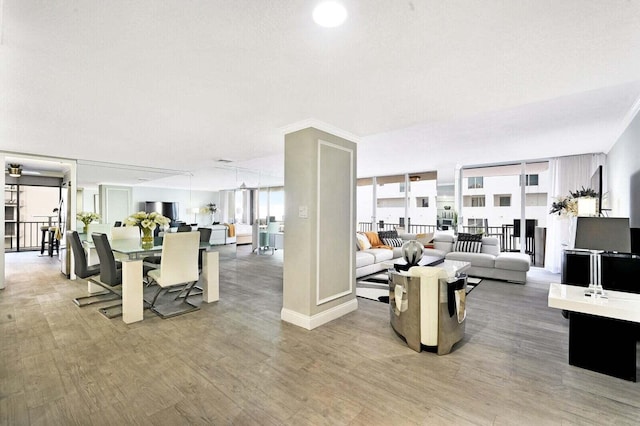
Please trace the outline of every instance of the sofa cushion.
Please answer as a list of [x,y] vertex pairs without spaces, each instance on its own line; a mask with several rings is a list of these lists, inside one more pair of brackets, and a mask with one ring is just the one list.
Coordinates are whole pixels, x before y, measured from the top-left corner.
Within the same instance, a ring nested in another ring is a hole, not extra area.
[[388,249],[380,248],[373,248],[362,251],[369,254],[373,256],[375,260],[374,261],[375,263],[379,263],[393,258],[393,251]]
[[[432,248],[425,248],[423,251],[423,256],[433,256],[441,258],[445,258],[445,255],[448,253],[445,251]],[[402,254],[399,255],[402,256]]]
[[435,249],[442,251],[446,253],[453,251],[454,236],[446,233],[439,232],[435,234],[433,242]]
[[482,246],[481,253],[491,254],[497,256],[500,252],[500,245],[499,238],[495,237],[482,237]]
[[371,244],[365,234],[360,233],[356,233],[356,236],[358,244],[361,250],[371,249]]
[[501,269],[519,271],[528,271],[530,268],[530,257],[528,254],[516,252],[505,252],[498,255],[495,260],[495,267]]
[[355,261],[356,267],[357,268],[366,266],[375,263],[375,257],[371,254],[367,253],[363,251],[359,251],[355,253],[356,257]]
[[456,252],[450,252],[444,257],[448,260],[456,260],[470,262],[471,266],[478,267],[492,268],[495,266],[496,256],[488,254],[480,253]]

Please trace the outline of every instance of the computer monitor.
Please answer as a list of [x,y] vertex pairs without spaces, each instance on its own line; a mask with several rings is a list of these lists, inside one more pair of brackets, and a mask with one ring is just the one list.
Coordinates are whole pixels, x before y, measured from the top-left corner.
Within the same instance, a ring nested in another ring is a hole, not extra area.
[[630,233],[629,218],[586,217],[578,217],[577,220],[575,244],[575,248],[582,249],[622,252],[627,253],[631,251]]

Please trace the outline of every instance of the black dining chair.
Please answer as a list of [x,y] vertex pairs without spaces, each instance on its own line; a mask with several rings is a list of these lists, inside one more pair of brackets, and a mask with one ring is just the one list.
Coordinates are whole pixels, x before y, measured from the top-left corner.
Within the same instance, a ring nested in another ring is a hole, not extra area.
[[[197,230],[200,234],[200,243],[208,243],[210,240],[212,232],[212,228],[198,228]],[[199,270],[203,269],[202,268],[202,263],[203,253],[207,250],[203,248],[201,248],[199,252],[198,265]]]
[[[100,265],[93,265],[89,266],[87,260],[86,253],[78,234],[76,231],[68,231],[68,241],[71,247],[74,258],[74,272],[78,278],[85,279],[103,287],[101,283],[96,279],[100,273]],[[108,290],[92,294],[88,296],[78,297],[73,299],[74,303],[81,307],[96,303],[118,299],[119,296]]]
[[[121,299],[122,270],[120,262],[116,261],[110,244],[106,234],[102,233],[92,233],[92,239],[96,249],[100,262],[100,279],[98,284],[102,285],[105,289],[117,295]],[[115,310],[112,308],[121,307],[121,303],[98,309],[102,314],[109,318],[120,316],[122,313],[121,309]]]

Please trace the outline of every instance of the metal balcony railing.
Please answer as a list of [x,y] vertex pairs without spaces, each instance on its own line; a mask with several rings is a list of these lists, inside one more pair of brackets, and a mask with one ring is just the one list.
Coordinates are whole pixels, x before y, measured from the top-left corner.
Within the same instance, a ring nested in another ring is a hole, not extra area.
[[[38,250],[41,248],[42,235],[41,228],[43,226],[49,227],[49,221],[21,221],[19,222],[5,223],[5,250],[8,252]],[[51,226],[57,226],[57,222],[53,221]],[[48,233],[46,237],[48,239]]]
[[[481,233],[487,236],[497,237],[500,241],[500,248],[502,252],[516,251],[520,251],[520,238],[514,236],[514,227],[512,223],[499,226],[461,226],[461,232],[470,233]],[[358,232],[373,231],[382,231],[393,230],[398,226],[402,226],[398,223],[394,223],[380,222],[374,225],[372,222],[358,222]],[[422,233],[433,233],[438,229],[436,225],[409,224],[406,230],[407,233],[415,234]],[[526,244],[526,251],[529,252],[529,246],[533,244],[533,239],[528,238]]]

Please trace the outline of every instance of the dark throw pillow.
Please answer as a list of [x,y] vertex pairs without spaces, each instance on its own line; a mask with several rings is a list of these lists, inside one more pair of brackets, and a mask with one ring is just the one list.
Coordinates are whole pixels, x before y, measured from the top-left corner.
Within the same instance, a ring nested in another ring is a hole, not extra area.
[[384,241],[385,238],[398,238],[398,234],[396,230],[393,230],[389,231],[378,231],[378,236]]
[[482,239],[483,235],[481,234],[460,233],[459,233],[457,236],[457,241],[471,241],[482,242]]

